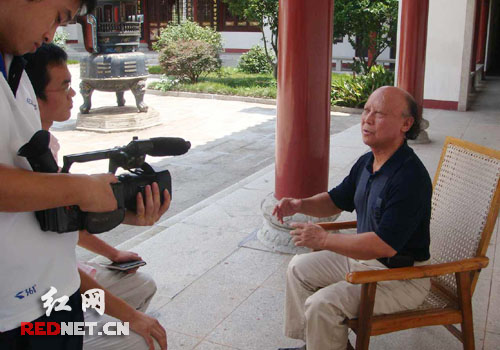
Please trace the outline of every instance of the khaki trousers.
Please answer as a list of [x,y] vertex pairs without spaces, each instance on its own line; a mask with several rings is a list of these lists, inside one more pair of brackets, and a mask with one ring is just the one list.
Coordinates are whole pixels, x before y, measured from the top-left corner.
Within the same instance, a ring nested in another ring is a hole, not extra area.
[[[287,274],[285,305],[285,323],[284,327],[285,335],[291,338],[305,340],[307,350],[346,350],[348,338],[348,326],[341,324],[345,318],[356,318],[358,313],[361,291],[361,285],[351,284],[345,281],[346,274],[353,271],[386,269],[384,265],[375,260],[359,261],[328,251],[320,251],[295,256],[289,263]],[[375,314],[391,313],[416,308],[423,302],[430,288],[430,279],[419,279],[417,280],[381,282],[377,286],[374,309]]]
[[[99,284],[116,296],[124,300],[127,304],[144,313],[156,291],[156,285],[153,279],[149,275],[139,271],[133,274],[128,274],[107,269],[97,264],[91,263],[85,263],[97,269],[95,278]],[[103,335],[98,335],[98,332],[103,332],[103,327],[106,322],[122,322],[119,320],[105,314],[101,316],[94,309],[89,309],[84,314],[85,322],[97,322],[97,327],[94,327],[94,335],[85,334],[84,339],[83,350],[144,350],[148,349],[147,344],[142,336],[129,329],[129,336],[119,335],[113,336]],[[159,345],[155,341],[155,349],[160,349]]]

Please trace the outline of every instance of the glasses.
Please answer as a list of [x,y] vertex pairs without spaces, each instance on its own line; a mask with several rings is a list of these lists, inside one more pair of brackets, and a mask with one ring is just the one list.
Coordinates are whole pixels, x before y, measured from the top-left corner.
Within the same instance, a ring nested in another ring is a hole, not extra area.
[[55,89],[45,90],[45,92],[62,92],[69,93],[71,90],[71,85],[70,83],[66,83],[65,86],[59,89]]

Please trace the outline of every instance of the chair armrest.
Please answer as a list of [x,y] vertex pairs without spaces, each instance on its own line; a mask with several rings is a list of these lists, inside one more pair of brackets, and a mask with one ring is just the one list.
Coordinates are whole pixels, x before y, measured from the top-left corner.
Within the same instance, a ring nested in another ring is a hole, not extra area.
[[345,229],[356,228],[357,226],[357,221],[349,221],[345,222],[325,222],[317,223],[319,226],[326,230],[340,230]]
[[477,257],[473,258],[453,262],[437,264],[398,268],[385,269],[381,270],[359,271],[349,273],[345,276],[347,281],[353,284],[360,284],[384,281],[414,279],[431,277],[454,273],[478,270],[484,268],[488,265],[489,261],[488,257]]

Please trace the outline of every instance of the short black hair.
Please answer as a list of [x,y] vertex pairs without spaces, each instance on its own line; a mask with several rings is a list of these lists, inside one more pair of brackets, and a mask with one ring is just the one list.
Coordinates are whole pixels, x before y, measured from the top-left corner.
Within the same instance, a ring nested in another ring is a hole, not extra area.
[[35,53],[29,53],[23,56],[26,61],[25,70],[33,86],[36,96],[42,100],[46,100],[45,89],[50,82],[50,77],[48,73],[48,65],[61,65],[66,63],[67,59],[67,54],[62,48],[52,43],[48,44],[45,43],[40,46]]
[[81,0],[81,5],[79,13],[77,13],[77,16],[83,16],[87,14],[90,14],[94,9],[96,5],[96,1],[98,0]]
[[413,117],[414,121],[412,126],[406,133],[406,139],[415,140],[420,132],[420,126],[422,118],[421,111],[416,101],[411,94],[407,93],[405,95],[407,105],[407,109],[405,113],[404,112],[404,117]]

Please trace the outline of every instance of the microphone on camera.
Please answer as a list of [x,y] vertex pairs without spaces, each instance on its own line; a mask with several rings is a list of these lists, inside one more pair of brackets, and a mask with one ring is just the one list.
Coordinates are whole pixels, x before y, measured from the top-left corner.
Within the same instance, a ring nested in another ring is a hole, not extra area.
[[158,137],[145,140],[134,140],[124,147],[123,151],[128,154],[135,155],[140,155],[145,154],[156,157],[167,156],[175,156],[185,154],[191,148],[191,143],[181,138],[173,137]]
[[50,132],[43,130],[38,130],[32,137],[29,142],[22,146],[18,151],[18,156],[26,157],[34,172],[57,173],[59,169],[49,146],[50,142]]

